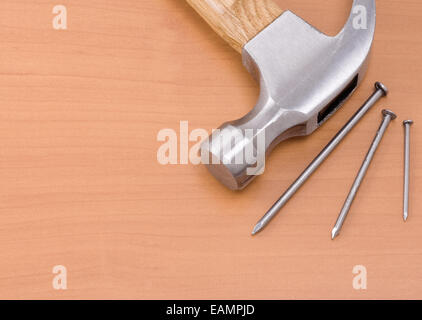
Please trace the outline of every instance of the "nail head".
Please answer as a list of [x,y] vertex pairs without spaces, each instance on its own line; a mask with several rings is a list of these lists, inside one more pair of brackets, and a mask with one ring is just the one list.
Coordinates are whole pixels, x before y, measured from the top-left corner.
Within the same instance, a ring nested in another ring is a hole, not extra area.
[[387,87],[382,83],[380,82],[376,82],[375,84],[375,88],[383,91],[384,96],[388,95],[389,91]]
[[382,111],[383,116],[384,115],[385,116],[389,115],[391,118],[393,120],[397,118],[397,115],[393,112],[391,110],[385,109]]

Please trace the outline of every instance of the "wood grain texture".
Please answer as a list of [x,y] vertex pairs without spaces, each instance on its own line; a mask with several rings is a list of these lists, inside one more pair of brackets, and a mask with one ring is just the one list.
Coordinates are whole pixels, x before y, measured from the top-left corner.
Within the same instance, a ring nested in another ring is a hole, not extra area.
[[278,5],[271,0],[186,0],[208,23],[215,31],[237,51],[241,53],[243,46],[250,40],[283,13]]
[[[189,120],[189,131],[199,128],[211,129],[247,113],[256,101],[260,89],[243,67],[238,54],[207,26],[187,2],[174,0],[60,1],[68,8],[68,31],[52,30],[52,9],[56,2],[42,0],[2,0],[0,7],[0,298],[94,299],[99,298],[177,299],[236,298],[276,299],[291,298],[387,299],[422,298],[422,160],[422,111],[421,105],[422,63],[422,2],[418,0],[378,0],[377,31],[367,76],[359,89],[335,116],[309,137],[290,140],[277,147],[268,160],[265,173],[241,193],[232,193],[214,180],[202,165],[160,165],[157,161],[157,133],[164,128],[179,130],[180,120]],[[373,109],[320,168],[263,233],[254,238],[249,235],[253,225],[341,127],[373,90],[373,83],[378,80],[386,82],[392,94]],[[330,231],[379,124],[383,107],[389,107],[399,115],[386,133],[339,238],[331,242]],[[285,0],[276,2],[284,9],[290,9],[327,33],[335,34],[347,18],[352,1],[324,0]],[[403,131],[401,121],[408,118],[415,120],[412,132],[411,211],[407,224],[402,222]],[[65,265],[68,271],[68,291],[55,291],[52,286],[54,265]],[[352,270],[355,265],[365,265],[368,271],[368,288],[364,291],[354,291]]]

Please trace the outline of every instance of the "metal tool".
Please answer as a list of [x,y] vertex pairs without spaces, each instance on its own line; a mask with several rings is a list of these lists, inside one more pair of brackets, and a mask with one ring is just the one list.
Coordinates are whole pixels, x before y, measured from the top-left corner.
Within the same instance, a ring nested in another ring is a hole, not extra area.
[[405,120],[403,123],[405,130],[405,146],[404,169],[404,198],[403,213],[403,217],[404,221],[407,221],[408,217],[409,209],[409,182],[410,160],[410,127],[413,123],[413,121],[411,120]]
[[382,110],[383,119],[369,150],[355,179],[355,180],[348,195],[331,234],[333,240],[337,236],[338,236],[349,211],[358,191],[359,188],[363,180],[382,139],[391,121],[397,117],[392,111],[388,110]]
[[318,168],[322,163],[340,143],[346,136],[364,116],[379,99],[388,94],[388,90],[385,85],[379,82],[375,82],[375,91],[357,112],[352,117],[347,123],[326,146],[321,152],[302,173],[263,217],[259,221],[253,229],[252,235],[254,235],[262,230],[278,213],[290,199],[298,190]]
[[[246,37],[242,50],[243,64],[260,84],[261,92],[255,108],[241,119],[223,124],[201,147],[201,154],[210,172],[222,183],[232,190],[243,189],[265,168],[265,161],[236,161],[240,159],[246,159],[248,153],[258,154],[263,153],[263,157],[282,141],[295,136],[309,135],[323,124],[347,99],[361,82],[364,76],[374,35],[376,15],[375,0],[354,0],[352,13],[341,32],[333,37],[325,35],[290,11],[286,11],[268,25],[250,20],[262,17],[269,17],[277,11],[271,1],[243,0],[232,1],[222,0],[187,0],[211,25],[215,30],[235,48],[240,50],[238,38]],[[250,39],[246,35],[257,24],[266,26]],[[265,134],[263,152],[258,146],[260,137]],[[259,9],[263,6],[270,6],[269,10]],[[245,134],[247,130],[254,131],[252,135]],[[362,26],[357,21],[365,21]]]

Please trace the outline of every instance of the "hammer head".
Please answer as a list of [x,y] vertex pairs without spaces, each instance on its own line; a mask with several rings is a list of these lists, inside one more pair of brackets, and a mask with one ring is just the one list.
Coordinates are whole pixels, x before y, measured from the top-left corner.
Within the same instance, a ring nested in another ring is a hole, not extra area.
[[[376,15],[375,8],[375,0],[354,0],[352,12],[346,24],[339,34],[333,37],[325,35],[291,12],[285,12],[244,46],[242,55],[244,65],[260,84],[260,96],[254,109],[241,119],[225,123],[204,142],[201,148],[202,157],[211,173],[221,182],[232,190],[242,189],[251,182],[256,175],[262,172],[265,161],[258,161],[259,157],[265,157],[280,142],[291,137],[309,135],[324,123],[347,99],[359,85],[366,71],[367,62],[374,35]],[[248,152],[253,154],[255,161],[246,161]]]

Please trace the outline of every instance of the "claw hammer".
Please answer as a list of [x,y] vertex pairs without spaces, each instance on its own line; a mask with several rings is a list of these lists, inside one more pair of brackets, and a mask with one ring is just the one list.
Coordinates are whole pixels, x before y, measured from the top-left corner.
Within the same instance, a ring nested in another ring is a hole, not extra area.
[[[324,34],[290,11],[283,11],[271,0],[186,0],[208,23],[217,33],[242,55],[243,64],[260,85],[260,95],[256,106],[246,115],[240,119],[222,124],[201,146],[201,155],[209,170],[219,181],[232,190],[244,189],[261,171],[265,162],[258,161],[260,152],[264,157],[281,142],[291,137],[309,135],[317,129],[337,111],[361,83],[365,73],[374,35],[376,15],[375,0],[354,0],[350,16],[344,27],[337,35],[332,37]],[[252,160],[245,156],[248,152],[253,154]]]

